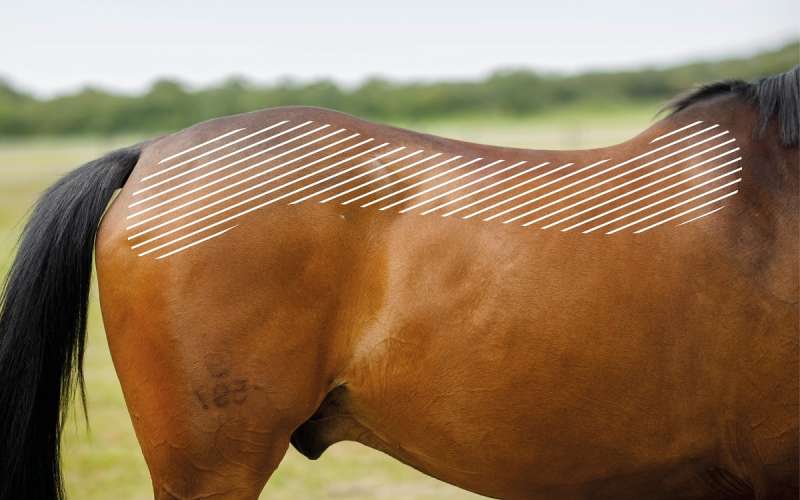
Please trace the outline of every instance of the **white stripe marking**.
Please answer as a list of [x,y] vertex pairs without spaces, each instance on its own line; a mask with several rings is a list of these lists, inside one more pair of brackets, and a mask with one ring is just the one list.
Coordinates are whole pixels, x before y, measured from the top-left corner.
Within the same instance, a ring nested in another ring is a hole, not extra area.
[[[311,198],[319,194],[330,191],[346,184],[352,181],[371,174],[399,162],[415,156],[424,152],[424,150],[418,150],[384,164],[379,164],[378,166],[349,178],[343,180],[331,186],[322,189],[303,198],[303,200]],[[324,203],[332,197],[321,201],[319,203]]]
[[[205,231],[236,219],[270,204],[308,188],[310,186],[303,186],[302,188],[269,200],[247,209],[221,220],[165,243],[139,254],[139,256],[143,256],[161,249]],[[249,199],[211,215],[212,216],[227,210],[236,206],[241,206],[241,205],[266,194],[265,192]],[[373,150],[389,144],[385,143],[362,153],[356,156],[365,154]]]
[[[623,183],[605,190],[602,192],[579,200],[568,206],[540,217],[537,221],[545,219],[551,216],[592,200],[635,182],[645,179],[670,168],[731,143],[735,141],[735,137],[729,140],[693,154]],[[541,229],[547,229],[614,201],[679,174],[739,150],[740,148],[736,147],[710,159],[705,160],[677,172],[658,179],[648,184],[624,193],[615,197],[610,199],[543,227]],[[561,231],[566,231],[571,228],[566,228]]]
[[[127,216],[127,220],[205,189],[279,158],[284,155],[301,149],[345,131],[346,129],[339,130],[303,144],[285,152],[255,163],[207,183],[184,192]],[[195,198],[177,206],[127,227],[129,230],[166,214],[202,200],[231,188],[267,174],[273,171],[351,139],[361,135],[357,133],[334,142],[257,173],[239,181],[229,184],[213,192]],[[282,177],[277,175],[273,180]]]
[[[663,220],[641,229],[634,231],[634,234],[638,234],[665,223],[702,208],[709,205],[727,198],[732,196],[738,193],[738,189],[732,192],[705,203],[682,212],[676,215]],[[714,212],[717,210],[715,210],[703,215],[707,215]]]
[[[268,193],[276,191],[288,186],[304,180],[310,177],[320,174],[337,166],[387,146],[390,143],[382,143],[367,150],[352,156],[346,159],[339,161],[310,173],[269,190]],[[323,180],[303,186],[290,192],[280,196],[272,201],[277,201],[305,190],[325,180]],[[365,143],[374,140],[370,139]]]
[[[632,190],[624,193],[565,218],[542,227],[542,229],[547,229],[561,223],[589,212],[637,192],[679,175],[739,150],[738,147],[729,151],[695,164]],[[624,204],[602,213],[579,222],[561,230],[565,232],[597,219],[627,205],[628,204]],[[713,168],[712,171],[724,167],[741,159],[741,156],[735,159]],[[683,162],[685,159],[669,165],[670,166]],[[693,176],[688,179],[693,179]]]
[[[284,176],[289,174],[289,172],[270,178],[220,199],[180,215],[128,237],[127,240],[132,240],[143,235],[178,221],[184,218],[207,209],[251,191],[258,189]],[[136,226],[165,214],[194,203],[200,199],[209,197],[219,193],[233,186],[229,185],[216,191],[194,200],[192,200],[174,208],[129,227],[129,229]],[[273,170],[282,166],[291,162],[287,162],[273,168]]]
[[[488,189],[490,189],[496,186],[537,170],[550,163],[548,162],[544,162],[540,164],[526,169],[511,176],[496,181],[490,185],[483,187],[461,196],[455,199],[439,205],[433,209],[429,209],[425,214],[439,209],[475,195]],[[472,205],[472,203],[465,206],[451,211],[442,215],[442,217],[445,217],[460,210],[462,210]]]
[[[240,153],[244,151],[303,127],[314,122],[308,121],[301,124],[250,144],[238,149],[215,158],[165,179],[161,180],[141,189],[137,190],[132,194],[137,195],[149,191],[159,186],[190,174],[207,166]],[[161,194],[157,194],[133,204],[135,205]],[[316,130],[320,130],[330,125],[324,125]],[[275,148],[273,147],[266,150],[267,151]],[[244,159],[247,159],[255,155],[252,155]],[[236,162],[241,162],[241,159]]]
[[[556,210],[531,221],[525,225],[542,221],[550,217],[596,198],[604,194],[615,190],[647,177],[698,156],[709,151],[735,141],[735,138],[689,156],[678,161],[657,169],[642,176],[625,182],[600,193],[583,198],[570,205]],[[573,197],[617,179],[635,172],[669,157],[685,151],[697,145],[708,141],[728,133],[727,131],[712,137],[681,149],[657,159],[645,163],[641,165],[585,188],[547,204],[540,208],[526,212],[526,215]]]
[[[527,184],[552,173],[560,169],[554,169],[554,170],[538,175],[496,192],[474,201],[468,204],[445,213],[441,217],[447,217],[458,212],[466,209],[490,199]],[[505,180],[510,180],[519,175],[531,172],[550,164],[550,162],[544,162],[510,178]],[[470,194],[475,194],[481,190],[478,190]],[[464,217],[462,218],[466,219],[469,217]]]
[[717,208],[690,219],[681,223],[677,224],[677,226],[681,226],[694,221],[712,214],[724,208],[725,207],[724,205]]
[[[181,230],[213,217],[262,197],[277,189],[276,187],[272,190],[263,192],[241,201],[228,206],[187,223],[172,229],[132,246],[131,248],[136,248],[145,245]],[[267,202],[261,206],[277,201],[280,197]],[[362,164],[367,164],[370,160]],[[385,155],[391,154],[391,151],[390,153],[383,154]],[[342,160],[343,162],[347,160]]]
[[482,158],[476,158],[440,173],[424,179],[404,188],[398,190],[383,196],[360,206],[364,208],[371,205],[394,196],[398,194],[409,190],[452,172],[468,166],[474,163],[482,160]]
[[221,225],[258,209],[272,202],[274,200],[269,200],[269,201],[258,205],[228,217],[227,218],[204,227],[153,248],[138,254],[141,257],[162,249],[173,244],[191,237],[214,227]]
[[[407,180],[413,178],[451,162],[463,158],[460,154],[446,160],[404,177],[396,180],[388,184],[375,189],[369,192],[346,201],[342,204],[348,204],[351,202],[370,195],[376,192],[380,191]],[[395,195],[408,190],[416,186],[424,183],[470,164],[479,160],[473,160],[444,172],[425,179],[405,188],[398,190],[372,201],[361,205],[361,208],[364,208]]]
[[[377,161],[385,157],[406,149],[407,148],[403,146],[363,162],[357,165],[331,175],[304,187],[304,188],[308,188],[344,174],[361,167]],[[289,203],[290,205],[298,204],[319,194],[325,192],[342,184],[342,181],[332,186],[310,194]],[[402,157],[386,164],[388,165],[423,152],[423,150],[419,150],[411,154]],[[380,166],[370,171],[374,171],[384,167],[385,165],[378,164]],[[353,178],[346,180],[348,181]]]
[[[515,189],[546,176],[550,175],[573,165],[573,163],[568,163],[561,166],[526,180],[476,201],[458,209],[442,215],[447,216],[475,205]],[[575,175],[580,172],[606,162],[609,160],[605,159],[589,165],[556,180],[549,181],[542,185],[506,199],[462,217],[465,220],[503,204],[507,202],[535,191],[569,176]],[[551,162],[545,162],[546,165]]]
[[[609,159],[605,159],[581,168],[575,171],[532,188],[495,203],[494,204],[474,212],[462,218],[468,219],[497,207],[513,200],[544,188],[567,178],[571,177],[600,164],[605,163]],[[533,179],[534,180],[551,174],[574,165],[575,164],[571,162],[560,166],[548,172],[541,174]],[[483,220],[487,221],[492,219],[496,216],[492,216]]]
[[238,128],[197,145],[184,150],[162,159],[157,163],[161,164],[168,161],[205,146],[236,133],[243,130],[247,130],[244,128]]
[[[737,183],[742,182],[740,177],[731,182],[695,196],[677,204],[666,208],[610,231],[605,234],[613,234],[622,230],[659,215],[665,212],[691,202],[706,195],[720,190]],[[676,194],[653,203],[617,218],[612,221],[604,223],[596,227],[582,232],[586,234],[600,227],[604,227],[617,221],[644,210],[648,209],[665,201],[671,199],[723,177],[741,171],[741,168],[727,173],[709,181],[705,182]]]
[[368,185],[381,180],[392,175],[394,175],[420,164],[441,156],[443,153],[436,153],[434,154],[393,171],[387,173],[379,177],[360,184],[354,187],[329,197],[319,202],[321,203],[325,203],[339,197],[362,188]]
[[[406,209],[400,211],[402,214],[406,212],[435,200],[449,195],[455,192],[495,176],[526,163],[526,161],[521,161],[514,164],[463,185],[452,189],[446,192],[424,201],[418,203]],[[457,200],[452,200],[452,201],[427,210],[421,213],[421,215],[426,215],[435,211],[444,206],[456,201]],[[508,178],[500,180],[501,183],[509,179]],[[521,173],[516,174],[520,175]]]
[[[385,210],[420,196],[434,190],[461,179],[467,176],[472,175],[503,161],[504,160],[497,160],[495,161],[471,171],[465,173],[429,188],[423,190],[419,192],[380,208],[381,211]],[[402,213],[406,210],[401,210],[400,213]]]
[[702,119],[697,121],[690,124],[657,137],[649,142],[652,144],[664,138],[665,138],[702,123]]
[[[511,218],[503,222],[505,224],[512,222],[529,215],[598,187],[642,169],[648,166],[666,159],[681,153],[696,146],[714,139],[730,132],[726,131],[721,133],[689,145],[660,157],[596,183],[543,205],[535,208]],[[583,178],[571,183],[539,196],[515,207],[511,210],[505,210],[506,213],[530,204],[593,178],[615,169],[660,149],[658,148],[621,163],[604,170]],[[660,147],[663,148],[671,145],[671,144]],[[683,139],[676,141],[680,143]]]
[[[151,249],[139,254],[141,256],[154,252],[178,242],[223,224],[252,212],[272,203],[288,195],[284,195],[278,198],[272,199],[221,220],[170,241],[169,241]],[[740,181],[742,179],[738,179],[736,182]]]
[[411,174],[400,179],[398,179],[385,185],[381,186],[361,195],[359,195],[343,202],[342,205],[346,205],[352,202],[370,195],[374,193],[385,189],[391,186],[422,174],[426,172],[461,158],[461,156],[455,156],[448,159]]
[[[176,185],[142,199],[130,205],[129,208],[146,202],[163,195],[169,193],[230,168],[236,165],[240,164],[290,143],[329,127],[327,124],[320,127],[293,137],[284,141],[224,165],[213,170],[193,177]],[[271,158],[276,159],[288,154],[288,150]]]
[[[214,153],[225,148],[243,141],[267,131],[287,123],[289,121],[285,120],[272,125],[225,144],[196,156],[180,162],[167,168],[165,168],[142,178],[140,182],[143,182],[168,172],[206,156]],[[134,192],[134,194],[138,194],[138,192]]]
[[[222,235],[227,232],[239,225],[234,225],[213,234],[191,243],[174,250],[165,254],[161,255],[156,258],[158,260],[163,259],[170,256],[180,252],[204,242]],[[138,256],[142,256],[145,254],[141,254]]]

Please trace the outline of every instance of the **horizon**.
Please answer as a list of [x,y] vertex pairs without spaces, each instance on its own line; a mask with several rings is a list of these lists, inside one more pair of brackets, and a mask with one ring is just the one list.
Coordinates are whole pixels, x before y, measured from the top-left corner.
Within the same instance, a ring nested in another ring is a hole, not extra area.
[[608,20],[609,6],[566,1],[558,5],[534,6],[517,1],[504,1],[488,7],[465,7],[449,1],[430,6],[421,0],[409,0],[407,7],[377,6],[358,0],[345,0],[346,5],[311,8],[292,5],[270,7],[248,0],[224,10],[214,9],[212,0],[181,1],[165,5],[148,0],[143,5],[109,5],[97,0],[89,0],[79,12],[57,2],[49,3],[50,14],[43,20],[36,6],[19,3],[6,8],[9,26],[0,36],[3,53],[0,77],[17,89],[44,99],[75,92],[88,87],[131,96],[143,93],[157,80],[176,80],[193,91],[237,77],[258,85],[271,85],[287,79],[302,82],[326,79],[351,88],[374,76],[396,82],[475,81],[501,69],[518,69],[565,75],[597,71],[618,71],[666,67],[702,61],[745,57],[796,42],[800,36],[800,4],[787,0],[773,0],[769,5],[715,0],[703,4],[703,12],[713,12],[712,16],[686,16],[698,10],[696,1],[677,0],[669,5],[642,5],[632,0],[618,1],[615,18]]
[[[574,70],[550,70],[529,66],[499,66],[478,74],[449,77],[421,77],[395,78],[379,74],[369,74],[354,82],[342,81],[334,77],[323,76],[300,78],[289,75],[279,75],[268,81],[258,80],[247,75],[235,74],[224,75],[210,81],[199,83],[193,83],[176,76],[156,76],[136,89],[120,89],[109,86],[87,82],[72,88],[43,94],[36,92],[30,87],[5,74],[0,71],[0,83],[9,84],[13,89],[30,95],[37,99],[45,100],[92,89],[123,96],[134,97],[144,94],[158,81],[171,81],[176,82],[189,91],[196,91],[220,85],[230,80],[239,79],[256,86],[276,86],[287,81],[300,84],[305,84],[328,80],[344,89],[352,90],[372,79],[383,79],[393,83],[406,84],[436,82],[448,83],[471,82],[479,82],[498,72],[509,70],[527,71],[539,74],[560,77],[577,76],[594,72],[611,73],[631,71],[660,70],[694,64],[711,63],[735,59],[743,59],[763,53],[781,49],[793,44],[800,44],[800,38],[787,38],[782,42],[742,52],[728,52],[702,57],[691,57],[681,60],[661,62],[635,62],[619,66],[591,66]],[[797,62],[800,63],[800,51]]]

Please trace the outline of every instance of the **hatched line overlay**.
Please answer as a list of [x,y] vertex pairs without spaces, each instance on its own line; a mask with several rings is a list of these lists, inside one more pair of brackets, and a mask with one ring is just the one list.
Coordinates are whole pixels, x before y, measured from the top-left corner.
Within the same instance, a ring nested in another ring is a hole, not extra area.
[[651,139],[643,152],[625,157],[566,162],[557,158],[513,161],[503,158],[471,157],[395,144],[330,124],[283,120],[257,127],[232,129],[165,156],[137,183],[128,207],[127,226],[129,246],[136,254],[161,260],[226,239],[222,237],[245,223],[247,215],[274,204],[293,206],[303,204],[354,205],[379,212],[469,220],[583,234],[644,233],[657,228],[682,226],[717,214],[738,191],[742,171],[740,150],[730,132],[717,125],[694,121]]

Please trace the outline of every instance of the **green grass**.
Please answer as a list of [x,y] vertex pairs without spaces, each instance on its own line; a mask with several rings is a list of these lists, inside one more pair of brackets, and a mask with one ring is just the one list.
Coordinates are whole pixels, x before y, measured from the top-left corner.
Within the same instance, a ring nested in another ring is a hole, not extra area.
[[526,117],[512,118],[505,116],[464,116],[457,120],[414,122],[400,122],[395,125],[444,136],[482,143],[514,147],[545,149],[583,149],[610,145],[626,140],[645,128],[652,122],[661,103],[637,103],[615,108],[597,104],[591,106],[565,107],[543,114]]
[[[74,414],[66,426],[64,440],[64,465],[68,492],[73,499],[86,500],[108,499],[127,500],[152,498],[148,474],[137,444],[111,361],[102,325],[96,295],[93,291],[85,367],[87,383],[90,432],[86,429],[82,416]],[[341,499],[466,499],[478,497],[428,477],[380,453],[353,443],[336,444],[317,462],[308,461],[291,449],[264,492],[261,498],[294,499],[336,498]],[[397,124],[459,139],[521,147],[556,148],[587,148],[619,142],[645,128],[654,114],[656,105],[617,110],[567,110],[543,116],[513,120],[499,117],[467,117],[457,120]],[[37,196],[63,173],[116,147],[133,143],[137,138],[40,139],[15,142],[0,141],[0,275],[5,275],[20,228],[19,223]]]

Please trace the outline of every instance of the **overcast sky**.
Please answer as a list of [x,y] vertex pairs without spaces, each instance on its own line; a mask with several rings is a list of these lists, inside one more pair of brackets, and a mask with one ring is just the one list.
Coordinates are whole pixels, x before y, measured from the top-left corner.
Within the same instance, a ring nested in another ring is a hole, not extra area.
[[328,77],[350,84],[375,74],[401,79],[452,77],[475,78],[499,67],[521,67],[565,71],[636,66],[643,63],[662,64],[722,55],[744,55],[800,37],[800,0],[741,0],[509,1],[469,1],[405,0],[398,2],[340,0],[323,2],[247,0],[211,1],[138,0],[133,2],[89,0],[78,2],[0,0],[0,76],[43,96],[72,90],[87,84],[133,92],[142,90],[157,77],[173,77],[195,86],[212,83],[234,74],[268,83],[286,75],[301,79]]

